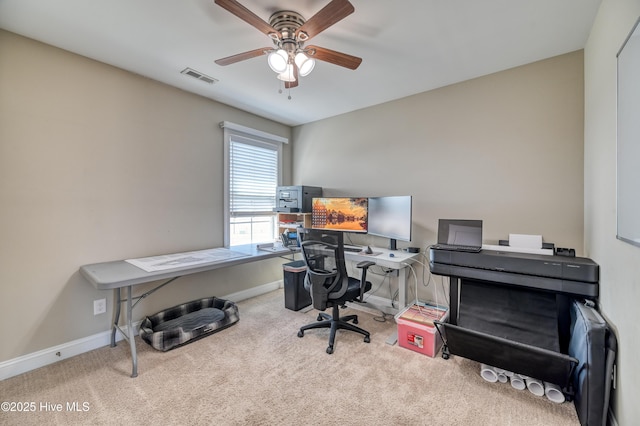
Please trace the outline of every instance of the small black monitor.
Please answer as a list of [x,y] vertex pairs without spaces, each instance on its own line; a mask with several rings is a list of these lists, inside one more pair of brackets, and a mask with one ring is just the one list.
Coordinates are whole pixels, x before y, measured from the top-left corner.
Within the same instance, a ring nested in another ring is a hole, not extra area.
[[390,250],[397,250],[397,240],[406,241],[411,241],[412,235],[412,196],[387,196],[385,197],[375,197],[369,198],[369,214],[368,233],[374,235],[385,237],[390,239]]

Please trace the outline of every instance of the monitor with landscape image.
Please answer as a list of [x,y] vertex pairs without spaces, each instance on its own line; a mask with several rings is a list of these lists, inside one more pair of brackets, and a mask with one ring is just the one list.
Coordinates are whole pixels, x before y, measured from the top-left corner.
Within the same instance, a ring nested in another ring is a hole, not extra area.
[[321,198],[313,198],[312,203],[312,229],[323,230],[329,230],[359,233],[366,233],[368,225],[368,199],[363,197],[323,197]]

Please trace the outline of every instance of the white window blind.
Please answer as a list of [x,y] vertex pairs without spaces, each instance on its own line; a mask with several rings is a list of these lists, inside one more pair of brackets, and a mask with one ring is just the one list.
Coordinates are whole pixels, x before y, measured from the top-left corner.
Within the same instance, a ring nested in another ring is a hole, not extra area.
[[276,188],[278,184],[278,152],[276,146],[261,146],[257,144],[248,143],[231,136],[230,141],[230,170],[229,181],[230,213],[231,217],[266,215],[274,215]]
[[275,198],[277,186],[281,183],[281,169],[282,145],[289,141],[285,138],[229,122],[219,123],[224,130],[225,162],[225,246],[231,246],[274,241],[277,233],[277,219],[274,211],[276,203]]

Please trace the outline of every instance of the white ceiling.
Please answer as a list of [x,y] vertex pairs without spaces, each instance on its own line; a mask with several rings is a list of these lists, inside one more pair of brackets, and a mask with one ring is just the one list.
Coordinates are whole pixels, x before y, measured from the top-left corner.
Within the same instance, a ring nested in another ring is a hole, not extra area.
[[[298,125],[378,104],[583,48],[601,0],[350,0],[356,11],[312,39],[309,43],[364,58],[357,71],[319,61],[310,76],[301,78],[299,87],[279,93],[280,83],[266,63],[266,57],[260,57],[223,67],[213,63],[218,58],[273,45],[267,36],[209,0],[0,0],[0,27],[7,30],[165,83],[288,125]],[[266,22],[276,10],[295,10],[308,20],[330,0],[238,0]],[[187,66],[220,81],[211,85],[179,73]]]

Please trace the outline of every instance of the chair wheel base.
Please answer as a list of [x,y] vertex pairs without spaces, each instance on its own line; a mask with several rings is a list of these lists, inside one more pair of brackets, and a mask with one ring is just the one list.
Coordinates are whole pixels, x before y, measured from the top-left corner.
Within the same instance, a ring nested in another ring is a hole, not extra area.
[[359,323],[357,315],[347,315],[340,318],[338,305],[333,305],[333,309],[332,316],[321,312],[318,316],[318,322],[302,326],[297,333],[297,337],[301,338],[304,336],[304,332],[308,330],[324,328],[329,328],[329,345],[326,349],[326,354],[332,354],[334,351],[334,341],[338,330],[345,330],[359,333],[364,336],[364,343],[370,343],[370,336],[368,332],[354,325]]

